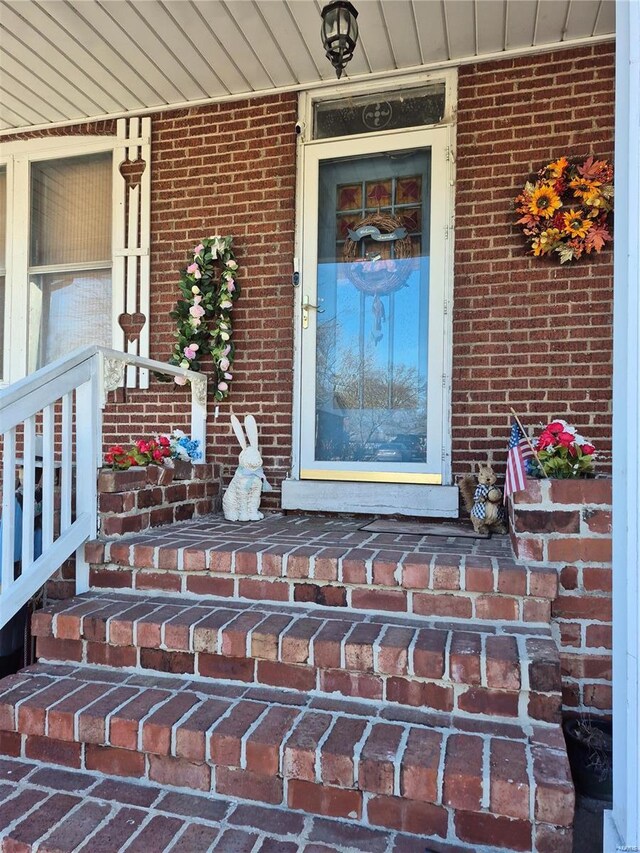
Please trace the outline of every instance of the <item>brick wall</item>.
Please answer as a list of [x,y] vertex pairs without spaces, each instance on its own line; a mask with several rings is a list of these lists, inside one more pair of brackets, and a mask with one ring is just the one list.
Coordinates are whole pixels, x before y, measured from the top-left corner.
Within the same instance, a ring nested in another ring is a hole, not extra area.
[[612,714],[612,545],[611,532],[612,511],[611,479],[603,478],[590,480],[529,480],[526,490],[516,494],[510,508],[511,537],[516,557],[531,565],[555,566],[559,576],[559,593],[552,606],[552,625],[560,646],[563,684],[563,704],[565,711]]
[[468,464],[489,457],[502,471],[511,405],[527,425],[539,425],[558,415],[574,423],[600,450],[610,451],[611,432],[612,308],[612,251],[609,245],[602,254],[561,266],[557,261],[526,256],[524,238],[515,222],[513,200],[530,174],[558,156],[581,157],[593,153],[608,159],[613,156],[614,97],[614,47],[608,44],[463,67],[459,73],[453,379],[453,472],[468,470]]

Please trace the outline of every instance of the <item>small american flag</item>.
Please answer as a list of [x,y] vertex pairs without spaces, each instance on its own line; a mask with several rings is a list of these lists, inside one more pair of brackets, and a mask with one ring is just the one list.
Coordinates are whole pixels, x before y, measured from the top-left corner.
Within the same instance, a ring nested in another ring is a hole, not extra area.
[[509,495],[526,489],[526,460],[534,455],[517,421],[513,418],[508,447],[507,469],[505,478],[504,501]]

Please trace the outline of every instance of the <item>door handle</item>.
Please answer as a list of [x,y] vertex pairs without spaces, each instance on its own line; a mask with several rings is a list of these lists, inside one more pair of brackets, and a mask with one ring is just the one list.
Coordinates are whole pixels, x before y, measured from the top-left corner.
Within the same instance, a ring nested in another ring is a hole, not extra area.
[[325,309],[317,305],[311,304],[307,295],[302,306],[302,313],[303,329],[307,329],[309,324],[309,311],[314,310],[318,313],[324,313]]

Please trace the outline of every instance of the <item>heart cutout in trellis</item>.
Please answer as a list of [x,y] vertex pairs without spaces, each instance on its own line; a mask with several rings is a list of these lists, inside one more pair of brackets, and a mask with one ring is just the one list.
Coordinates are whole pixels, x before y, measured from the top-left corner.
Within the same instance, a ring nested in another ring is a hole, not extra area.
[[139,186],[141,179],[146,167],[146,162],[140,158],[134,161],[126,160],[121,163],[119,167],[119,170],[126,183],[128,189],[133,189]]
[[146,321],[146,316],[140,312],[136,312],[132,314],[126,312],[119,315],[118,320],[119,324],[123,330],[128,341],[133,342],[138,340],[142,329]]

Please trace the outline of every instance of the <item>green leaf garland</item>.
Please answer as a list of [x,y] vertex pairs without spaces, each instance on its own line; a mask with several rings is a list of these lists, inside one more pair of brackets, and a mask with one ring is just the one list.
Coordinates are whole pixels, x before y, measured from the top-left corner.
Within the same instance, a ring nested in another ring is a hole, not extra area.
[[[176,341],[169,363],[194,371],[200,371],[202,360],[208,355],[212,356],[216,373],[215,378],[215,400],[220,401],[226,398],[229,392],[229,384],[233,377],[231,371],[234,358],[234,345],[232,339],[231,311],[240,291],[237,281],[238,266],[232,248],[232,237],[213,236],[204,239],[194,248],[193,262],[181,271],[179,286],[182,295],[170,315],[177,322]],[[188,380],[183,376],[175,376],[173,381],[184,386]]]

